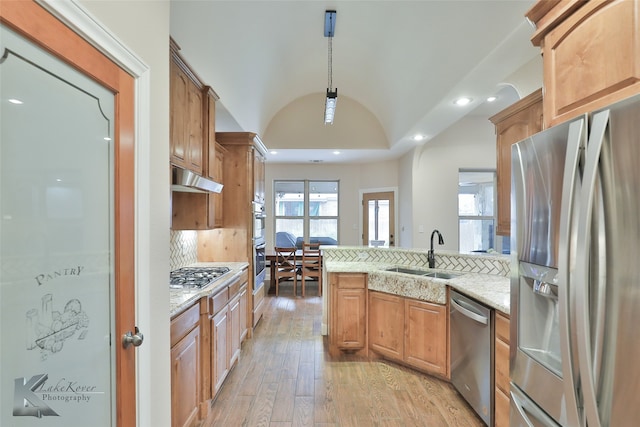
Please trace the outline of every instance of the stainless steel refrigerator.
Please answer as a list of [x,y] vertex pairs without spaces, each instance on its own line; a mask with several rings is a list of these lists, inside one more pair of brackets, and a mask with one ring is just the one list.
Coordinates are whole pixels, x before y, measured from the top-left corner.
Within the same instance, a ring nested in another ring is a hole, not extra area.
[[640,97],[634,97],[541,132],[512,146],[512,207],[511,350],[511,426],[626,426],[640,424],[640,281]]

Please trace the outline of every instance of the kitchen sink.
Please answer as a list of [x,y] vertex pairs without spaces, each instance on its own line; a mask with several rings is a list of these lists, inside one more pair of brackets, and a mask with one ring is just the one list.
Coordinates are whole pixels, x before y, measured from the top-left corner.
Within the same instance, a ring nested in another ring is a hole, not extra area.
[[423,270],[418,270],[406,268],[398,267],[394,267],[392,268],[386,269],[385,271],[402,273],[406,274],[419,275],[424,275],[428,274],[428,272]]
[[428,272],[424,274],[427,278],[428,277],[443,279],[451,279],[460,276],[460,274],[441,272]]
[[460,276],[461,274],[445,272],[435,272],[422,270],[412,269],[400,267],[392,267],[394,268],[389,268],[384,271],[403,273],[406,274],[417,275],[434,278],[441,279],[451,279]]

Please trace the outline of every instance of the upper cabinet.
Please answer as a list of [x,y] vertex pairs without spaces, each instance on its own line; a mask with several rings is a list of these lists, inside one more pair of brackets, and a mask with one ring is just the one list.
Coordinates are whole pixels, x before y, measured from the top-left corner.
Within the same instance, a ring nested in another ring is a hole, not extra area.
[[[212,88],[203,84],[179,54],[179,47],[171,39],[170,91],[170,164],[190,171],[223,184],[220,162],[215,158],[221,151],[216,149],[215,130],[215,115],[216,103],[219,98]],[[222,194],[207,193],[172,192],[172,229],[177,230],[184,229],[201,230],[222,227]]]
[[542,112],[543,108],[542,90],[539,89],[490,118],[496,129],[497,143],[496,149],[497,161],[496,175],[497,179],[497,221],[496,234],[501,235],[510,235],[510,223],[511,219],[510,206],[511,184],[511,145],[544,129]]
[[265,155],[259,150],[255,150],[254,153],[254,201],[264,205],[265,201]]
[[[213,213],[213,218],[210,218],[210,223],[212,223],[214,228],[220,228],[224,226],[224,207],[223,203],[224,197],[224,192],[212,194],[209,197],[210,209],[209,214]],[[211,177],[215,182],[223,183],[223,167],[226,149],[223,146],[216,142],[214,148],[215,155],[212,159],[210,155],[209,170],[212,172]]]
[[553,1],[543,0],[536,3],[525,15],[538,27],[532,38],[533,44],[542,48],[545,95],[544,100],[544,117],[548,127],[630,96],[640,92],[640,42],[640,27],[637,23],[640,19],[640,0],[571,0]]
[[252,215],[246,215],[247,209],[251,209],[251,202],[256,202],[264,204],[265,192],[265,164],[266,148],[257,134],[250,132],[218,132],[215,139],[225,148],[226,160],[224,171],[225,180],[233,186],[226,189],[225,208],[225,217],[230,218],[231,223],[224,226],[233,226],[235,222],[242,221],[249,217],[249,224],[252,224]]
[[203,86],[191,71],[179,54],[177,45],[172,41],[171,47],[170,82],[170,160],[173,164],[190,170],[200,175],[203,173],[204,145],[204,127],[203,114],[204,108],[203,101],[204,97]]

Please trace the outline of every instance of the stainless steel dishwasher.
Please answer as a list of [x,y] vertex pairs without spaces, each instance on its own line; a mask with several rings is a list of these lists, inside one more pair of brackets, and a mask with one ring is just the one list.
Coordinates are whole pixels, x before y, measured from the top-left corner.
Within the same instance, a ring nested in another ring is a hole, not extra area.
[[452,384],[488,426],[493,427],[494,397],[494,376],[493,367],[494,363],[493,326],[491,309],[451,289],[450,294],[450,334],[451,378]]

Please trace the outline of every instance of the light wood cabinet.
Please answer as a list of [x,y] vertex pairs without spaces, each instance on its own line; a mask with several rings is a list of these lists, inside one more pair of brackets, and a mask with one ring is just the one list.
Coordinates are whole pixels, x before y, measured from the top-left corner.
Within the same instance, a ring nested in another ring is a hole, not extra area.
[[511,146],[515,143],[538,132],[543,129],[542,103],[542,91],[541,88],[488,119],[495,125],[497,140],[496,146],[497,162],[496,174],[497,180],[497,219],[496,234],[501,235],[510,235],[510,227],[511,217],[510,208],[511,186]]
[[640,1],[636,0],[567,0],[560,2],[538,1],[527,13],[527,17],[538,26],[532,40],[533,44],[541,47],[543,58],[543,78],[545,89],[544,109],[545,121],[550,126],[602,107],[640,92],[640,63],[637,59],[640,55],[640,27],[637,23],[640,16]]
[[264,205],[265,201],[265,157],[260,151],[255,151],[253,156],[254,166],[254,201],[255,201]]
[[396,360],[402,361],[404,357],[404,343],[405,311],[404,298],[394,295],[373,291],[369,291],[369,322],[368,326],[369,338],[369,348],[374,351],[388,358]]
[[[213,214],[213,218],[209,217],[209,225],[213,226],[210,228],[219,228],[224,227],[224,190],[220,193],[209,194],[209,215]],[[223,184],[224,182],[223,170],[224,158],[226,149],[216,142],[213,149],[215,153],[212,160],[210,156],[210,161],[213,160],[213,168],[211,168],[211,162],[209,165],[212,170],[212,174],[211,178],[216,182]]]
[[367,353],[367,336],[366,332],[367,304],[366,273],[329,273],[330,291],[330,329],[329,333],[330,353],[336,355],[343,351]]
[[229,320],[227,306],[225,308],[210,318],[211,338],[211,358],[212,366],[211,373],[212,397],[215,397],[219,391],[230,369],[229,358],[229,349],[228,345],[229,339]]
[[[209,232],[198,234],[198,256],[200,261],[235,261],[246,260],[249,264],[249,271],[254,272],[253,212],[252,205],[255,193],[254,189],[256,181],[264,181],[264,168],[256,169],[256,157],[264,158],[266,154],[266,148],[256,133],[244,132],[218,132],[215,139],[224,149],[223,175],[225,184],[223,209],[224,223],[223,227]],[[254,327],[263,314],[264,283],[255,283],[255,278],[252,273],[249,278],[249,290],[248,294],[249,306],[252,310],[248,315],[250,319],[249,326]]]
[[[171,47],[170,88],[170,164],[190,170],[197,174],[221,183],[223,178],[216,158],[217,154],[215,136],[215,104],[219,98],[212,88],[203,85],[178,52],[179,48],[172,40]],[[185,192],[172,192],[172,229],[177,230],[189,229],[194,230],[210,229],[222,226],[222,194],[216,194]]]
[[239,309],[240,315],[240,343],[242,343],[246,338],[248,334],[248,297],[248,283],[245,282],[242,286],[240,290],[240,305]]
[[375,291],[369,291],[369,315],[368,329],[369,349],[387,358],[401,362],[416,369],[445,378],[449,377],[448,344],[447,330],[448,318],[446,306]]
[[199,323],[200,314],[199,305],[196,304],[172,319],[170,325],[171,353],[171,379],[172,427],[179,427],[194,426],[198,420],[199,406],[202,399],[201,394],[201,331]]
[[241,348],[241,337],[242,333],[241,328],[240,295],[239,292],[235,297],[232,298],[228,306],[229,324],[229,367],[233,366],[238,361]]
[[173,164],[190,170],[197,174],[202,175],[203,171],[203,140],[204,136],[203,115],[203,87],[178,52],[179,48],[172,40],[171,46],[170,81],[170,160]]
[[448,334],[448,315],[446,306],[407,298],[405,302],[405,328],[404,359],[407,364],[420,370],[449,379]]
[[210,345],[208,359],[210,364],[209,369],[210,376],[209,381],[210,386],[209,399],[214,399],[230,370],[236,363],[240,357],[241,345],[247,334],[247,326],[246,317],[248,301],[246,297],[248,276],[246,269],[241,275],[223,289],[207,298],[207,316],[209,325]]
[[509,335],[510,321],[508,317],[497,311],[495,313],[495,417],[495,427],[509,427],[510,393],[509,354]]

